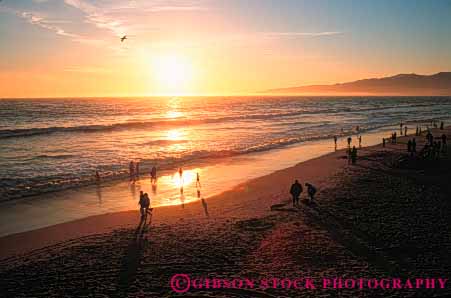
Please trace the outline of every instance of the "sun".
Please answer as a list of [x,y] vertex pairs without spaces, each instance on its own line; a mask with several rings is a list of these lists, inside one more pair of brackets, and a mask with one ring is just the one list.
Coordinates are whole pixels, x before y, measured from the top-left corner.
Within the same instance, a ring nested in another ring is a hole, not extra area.
[[192,79],[193,73],[192,68],[189,62],[185,57],[176,55],[166,55],[162,56],[153,58],[154,64],[153,62],[152,72],[153,76],[157,81],[162,91],[174,93],[181,92],[185,91],[189,86]]

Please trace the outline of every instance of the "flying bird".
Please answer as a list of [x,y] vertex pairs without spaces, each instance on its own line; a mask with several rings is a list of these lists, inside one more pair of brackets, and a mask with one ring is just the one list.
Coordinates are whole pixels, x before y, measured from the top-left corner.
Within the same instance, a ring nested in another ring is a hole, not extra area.
[[123,41],[127,39],[127,37],[125,34],[124,36],[120,38],[121,42],[125,42]]

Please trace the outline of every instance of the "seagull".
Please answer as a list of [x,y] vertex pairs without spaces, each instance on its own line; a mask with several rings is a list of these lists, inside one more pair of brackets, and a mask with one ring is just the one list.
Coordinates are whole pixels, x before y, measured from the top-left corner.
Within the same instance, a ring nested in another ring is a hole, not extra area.
[[121,42],[125,42],[123,41],[127,39],[127,37],[125,34],[124,36],[120,38]]

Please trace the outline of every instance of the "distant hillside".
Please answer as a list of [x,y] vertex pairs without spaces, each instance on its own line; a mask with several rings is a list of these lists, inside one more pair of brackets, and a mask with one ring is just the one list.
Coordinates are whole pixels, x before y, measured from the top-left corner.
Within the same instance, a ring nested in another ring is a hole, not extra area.
[[451,96],[451,72],[442,72],[432,75],[400,74],[390,77],[366,79],[350,82],[331,85],[314,85],[286,88],[274,89],[265,91],[262,93],[283,94],[329,94],[377,95],[444,95]]

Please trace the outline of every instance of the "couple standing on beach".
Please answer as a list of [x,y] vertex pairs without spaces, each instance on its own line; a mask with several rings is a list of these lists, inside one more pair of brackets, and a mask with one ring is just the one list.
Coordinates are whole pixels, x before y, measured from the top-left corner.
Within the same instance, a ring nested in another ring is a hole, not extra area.
[[[298,206],[299,204],[300,197],[303,190],[302,184],[300,184],[298,180],[295,180],[290,189],[290,194],[292,195],[293,203],[293,207]],[[316,189],[312,184],[308,183],[304,183],[307,188],[307,192],[310,199],[310,202],[313,202],[315,193],[318,191]]]
[[148,194],[143,192],[144,191],[140,191],[140,198],[139,203],[140,207],[141,219],[144,219],[147,215],[149,213],[154,209],[152,208],[150,208],[150,198]]

